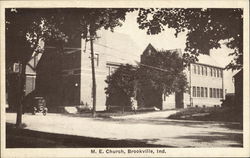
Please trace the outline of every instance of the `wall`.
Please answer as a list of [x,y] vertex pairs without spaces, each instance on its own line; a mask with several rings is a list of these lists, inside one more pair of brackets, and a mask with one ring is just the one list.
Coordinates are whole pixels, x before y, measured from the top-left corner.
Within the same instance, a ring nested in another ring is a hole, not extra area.
[[[225,98],[224,97],[224,89],[223,92],[223,97],[217,98],[211,98],[210,95],[210,88],[223,89],[223,75],[219,77],[211,76],[211,72],[210,68],[215,68],[215,67],[208,66],[206,65],[201,65],[207,67],[207,75],[203,75],[195,73],[194,72],[194,65],[198,66],[196,65],[202,66],[199,64],[191,64],[191,91],[192,97],[191,97],[193,105],[194,106],[203,106],[203,105],[211,107],[212,106],[217,105],[221,105],[221,99]],[[194,97],[193,94],[193,86],[198,87],[204,87],[208,88],[207,95],[207,97]],[[220,68],[216,68],[217,69],[222,71],[222,69]],[[196,70],[197,72],[197,68],[196,66]]]

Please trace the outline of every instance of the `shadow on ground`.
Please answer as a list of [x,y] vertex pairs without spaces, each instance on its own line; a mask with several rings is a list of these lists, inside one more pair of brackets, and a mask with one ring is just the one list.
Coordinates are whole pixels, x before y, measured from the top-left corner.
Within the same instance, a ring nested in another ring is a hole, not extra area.
[[202,127],[205,128],[211,128],[211,126],[215,127],[219,127],[224,128],[231,130],[242,130],[243,128],[243,124],[239,122],[230,122],[212,121],[193,121],[181,120],[163,119],[165,120],[159,119],[120,119],[102,118],[96,118],[96,120],[101,121],[107,121],[119,123],[130,124],[134,123],[135,124],[141,123],[145,124],[156,125],[169,125],[180,126],[198,128]]
[[130,139],[122,140],[112,140],[96,138],[77,136],[58,134],[49,133],[41,132],[25,129],[19,129],[15,128],[13,124],[8,124],[7,122],[6,127],[6,147],[9,148],[78,148],[101,147],[154,147],[172,147],[170,146],[166,146],[150,144],[146,143],[148,142],[154,142],[158,140],[147,140],[149,139],[139,140]]
[[234,133],[218,132],[208,132],[207,134],[201,133],[197,133],[194,135],[186,136],[176,137],[176,139],[189,139],[190,141],[190,142],[207,143],[213,143],[218,141],[219,143],[223,143],[223,141],[228,141],[237,142],[229,145],[229,146],[234,147],[243,147],[243,135],[238,133]]

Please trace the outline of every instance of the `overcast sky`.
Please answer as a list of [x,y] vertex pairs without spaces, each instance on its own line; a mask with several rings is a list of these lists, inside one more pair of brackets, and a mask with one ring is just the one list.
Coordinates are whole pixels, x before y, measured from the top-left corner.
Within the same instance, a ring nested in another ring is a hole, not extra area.
[[[125,22],[124,22],[122,27],[119,27],[115,28],[115,32],[119,32],[122,33],[127,34],[132,38],[139,48],[141,53],[142,52],[150,42],[155,48],[159,49],[175,49],[179,48],[183,51],[185,47],[186,37],[186,32],[179,33],[177,39],[174,35],[175,31],[174,29],[165,29],[165,31],[157,35],[148,35],[146,34],[146,30],[142,30],[138,28],[138,25],[136,21],[137,14],[136,12],[132,12],[127,14]],[[233,50],[229,49],[224,45],[219,49],[214,49],[210,51],[211,55],[221,67],[224,67],[234,58],[227,55],[233,51]],[[226,87],[228,93],[233,92],[234,92],[234,88],[232,82],[232,75],[235,74],[230,71],[224,72],[225,84],[225,89]]]

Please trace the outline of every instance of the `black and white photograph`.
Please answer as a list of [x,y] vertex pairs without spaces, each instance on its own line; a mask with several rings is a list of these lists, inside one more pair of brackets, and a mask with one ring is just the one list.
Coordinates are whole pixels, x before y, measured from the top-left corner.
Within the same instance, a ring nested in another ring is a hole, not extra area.
[[[120,2],[110,1],[103,5],[98,4],[92,6],[90,1],[62,5],[64,1],[43,2],[27,1],[23,3],[1,1],[1,116],[1,157],[32,157],[31,153],[38,157],[129,157],[208,156],[250,156],[249,145],[249,15],[249,2],[245,0],[237,1],[212,1],[212,4],[207,1],[199,1],[193,0],[185,6],[176,0],[176,5],[168,5],[168,1],[159,1],[162,5],[151,4],[147,1],[148,5],[133,3],[126,5]],[[183,149],[185,154],[181,155]],[[49,155],[51,151],[53,156]]]

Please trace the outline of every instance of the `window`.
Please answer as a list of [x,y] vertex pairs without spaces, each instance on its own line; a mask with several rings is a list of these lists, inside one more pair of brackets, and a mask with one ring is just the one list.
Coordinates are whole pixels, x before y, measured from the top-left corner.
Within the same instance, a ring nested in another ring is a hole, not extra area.
[[220,77],[220,70],[218,68],[217,73],[217,77]]
[[150,56],[152,52],[150,48],[148,51],[148,55]]
[[202,65],[201,68],[201,74],[204,75],[204,69]]
[[216,93],[216,89],[214,87],[213,89],[213,98],[217,98]]
[[205,90],[205,97],[208,97],[207,91],[208,93],[207,89],[208,90],[207,88],[203,89]]
[[207,77],[207,67],[205,67],[205,74]]
[[109,66],[107,66],[109,73],[109,77],[111,75],[116,71],[117,67],[107,65]]
[[213,96],[213,91],[212,90],[214,89],[211,88],[209,89],[210,93],[210,98],[214,97]]
[[219,76],[223,77],[223,70],[220,70],[221,75]]
[[200,87],[197,87],[197,97],[200,97]]
[[194,74],[196,74],[196,65],[193,65],[194,69]]
[[193,86],[193,97],[196,97],[196,88],[197,87]]
[[217,98],[220,98],[220,93],[219,89],[216,89],[217,93]]
[[200,74],[200,66],[198,64],[197,68],[198,66],[198,74]]
[[201,97],[204,97],[204,87],[201,87]]
[[214,69],[214,77],[216,77],[216,69]]
[[214,69],[210,68],[210,75],[213,76],[213,70]]
[[220,98],[223,98],[223,89],[220,89]]

